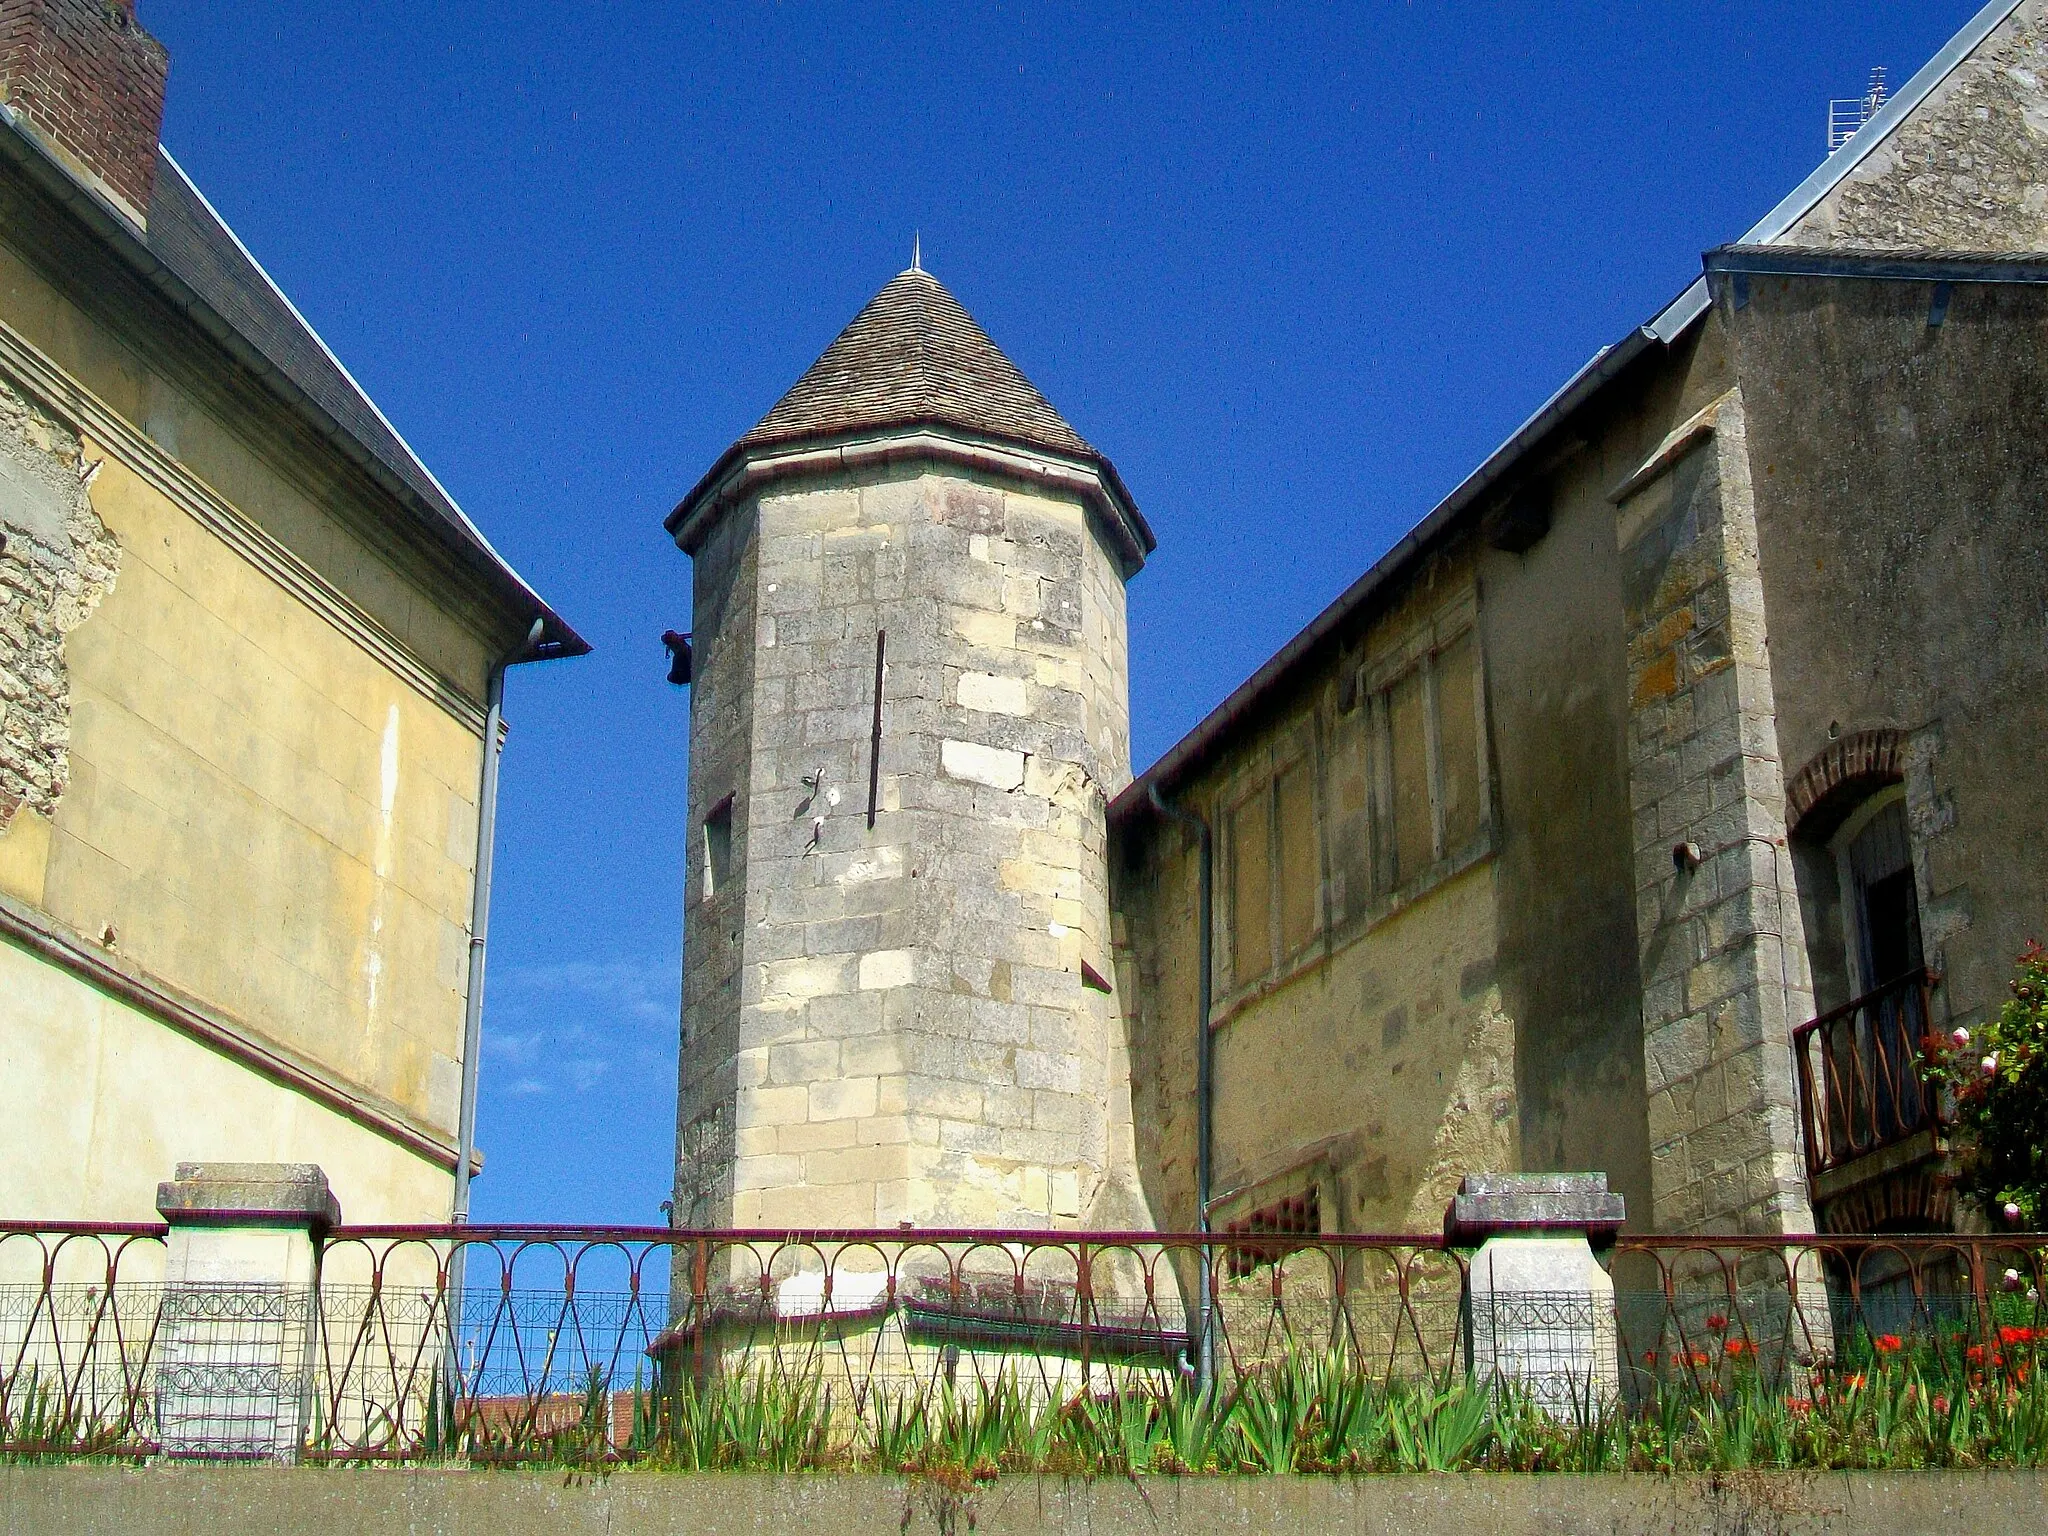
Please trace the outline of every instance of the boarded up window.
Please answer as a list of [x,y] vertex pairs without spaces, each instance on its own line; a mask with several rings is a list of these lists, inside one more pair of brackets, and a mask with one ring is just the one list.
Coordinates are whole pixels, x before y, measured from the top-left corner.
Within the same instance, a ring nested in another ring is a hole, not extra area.
[[1270,833],[1270,795],[1263,789],[1238,804],[1230,814],[1232,976],[1239,985],[1263,976],[1272,964]]
[[1452,855],[1465,849],[1480,832],[1483,806],[1481,775],[1482,756],[1478,739],[1478,698],[1477,646],[1469,629],[1436,655],[1433,663],[1437,702],[1444,852]]
[[1391,836],[1389,841],[1394,857],[1394,883],[1398,886],[1415,878],[1435,860],[1435,840],[1431,801],[1423,676],[1419,669],[1406,674],[1389,690],[1387,711],[1390,757]]
[[1282,955],[1292,956],[1307,944],[1318,928],[1321,888],[1321,862],[1316,823],[1313,778],[1309,762],[1302,759],[1282,772],[1276,783],[1276,802],[1279,836],[1280,935]]
[[1330,899],[1333,920],[1340,923],[1366,912],[1373,898],[1372,822],[1367,727],[1374,717],[1370,707],[1360,707],[1339,718],[1333,736],[1335,774],[1329,797]]

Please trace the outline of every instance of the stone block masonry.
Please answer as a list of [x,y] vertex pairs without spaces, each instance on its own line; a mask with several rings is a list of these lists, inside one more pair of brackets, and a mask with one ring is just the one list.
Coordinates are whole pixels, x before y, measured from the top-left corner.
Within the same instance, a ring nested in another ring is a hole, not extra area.
[[78,436],[0,383],[0,833],[23,806],[43,817],[53,816],[68,781],[72,694],[64,654],[64,636],[87,618],[114,585],[121,549],[92,509],[85,488],[95,466],[83,456]]
[[1649,462],[1658,471],[1631,477],[1620,503],[1618,533],[1624,568],[1630,696],[1628,738],[1655,1228],[1667,1231],[1811,1232],[1813,1228],[1801,1161],[1790,1031],[1812,1012],[1805,943],[1789,851],[1742,403],[1733,391],[1676,432]]
[[[692,1224],[1053,1226],[1128,1220],[1137,1198],[1120,1014],[1114,995],[1083,985],[1082,966],[1111,977],[1106,857],[1106,800],[1129,780],[1123,569],[1082,501],[933,461],[913,460],[870,471],[833,471],[774,483],[728,509],[696,558],[700,677],[693,702],[692,803],[678,1219]],[[724,807],[730,826],[728,868],[717,869],[704,827]],[[883,651],[879,762],[873,765],[877,634]]]

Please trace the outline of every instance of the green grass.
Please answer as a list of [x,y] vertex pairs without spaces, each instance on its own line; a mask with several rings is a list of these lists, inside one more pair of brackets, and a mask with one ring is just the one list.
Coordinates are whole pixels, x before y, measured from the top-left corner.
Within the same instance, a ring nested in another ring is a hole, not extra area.
[[[732,1378],[650,1399],[646,1438],[627,1454],[651,1467],[794,1470],[881,1470],[980,1482],[1009,1472],[1076,1475],[1454,1472],[1458,1471],[1571,1472],[1957,1468],[2048,1465],[2048,1381],[2032,1369],[2031,1351],[2011,1346],[1992,1359],[1871,1349],[1863,1369],[1806,1371],[1795,1388],[1772,1382],[1750,1361],[1727,1362],[1716,1373],[1656,1383],[1632,1405],[1583,1401],[1568,1415],[1552,1416],[1510,1385],[1488,1387],[1461,1377],[1386,1385],[1357,1371],[1342,1355],[1289,1355],[1226,1389],[1201,1390],[1187,1382],[1047,1399],[1005,1372],[982,1389],[902,1386],[870,1394],[858,1413],[834,1415],[818,1390],[762,1376]],[[713,1442],[691,1429],[709,1416],[722,1425]]]
[[[1778,1374],[1743,1352],[1661,1376],[1635,1373],[1628,1401],[1583,1399],[1558,1417],[1510,1385],[1452,1376],[1383,1383],[1345,1353],[1288,1353],[1229,1385],[1200,1389],[1189,1379],[1130,1373],[1121,1389],[1051,1395],[1008,1366],[986,1381],[873,1383],[851,1397],[813,1373],[761,1368],[694,1381],[631,1385],[630,1427],[621,1445],[609,1380],[593,1371],[573,1412],[540,1431],[536,1413],[488,1422],[437,1395],[416,1443],[394,1432],[373,1452],[456,1465],[598,1468],[627,1464],[677,1471],[877,1471],[921,1476],[960,1488],[1013,1473],[1084,1476],[1526,1472],[1713,1472],[1771,1468],[1888,1469],[2048,1466],[2048,1377],[2034,1367],[2048,1348],[2030,1329],[2009,1326],[1988,1345],[1861,1337],[1844,1341],[1840,1364]],[[126,1428],[76,1412],[47,1384],[25,1380],[0,1397],[0,1461],[133,1456]]]

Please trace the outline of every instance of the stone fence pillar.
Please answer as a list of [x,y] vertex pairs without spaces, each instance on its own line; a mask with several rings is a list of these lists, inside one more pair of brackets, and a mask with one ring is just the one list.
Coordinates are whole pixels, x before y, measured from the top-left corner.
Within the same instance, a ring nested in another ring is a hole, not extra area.
[[158,1438],[165,1455],[296,1460],[311,1425],[318,1237],[341,1216],[322,1169],[312,1164],[180,1163],[174,1179],[158,1186],[158,1208],[169,1226],[164,1292],[158,1322],[155,1406]]
[[1513,1384],[1555,1418],[1565,1419],[1615,1403],[1619,1393],[1618,1330],[1613,1282],[1594,1256],[1593,1242],[1610,1243],[1624,1220],[1624,1197],[1607,1189],[1604,1173],[1570,1174],[1472,1174],[1465,1177],[1447,1215],[1447,1236],[1456,1246],[1474,1245],[1465,1304],[1468,1355],[1474,1378],[1483,1385]]

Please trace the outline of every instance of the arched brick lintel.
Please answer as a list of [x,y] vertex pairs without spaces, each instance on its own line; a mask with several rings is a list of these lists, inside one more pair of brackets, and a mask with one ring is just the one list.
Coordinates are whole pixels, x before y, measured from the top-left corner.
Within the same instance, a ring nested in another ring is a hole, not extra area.
[[1788,830],[1797,830],[1810,811],[1826,803],[1841,786],[1862,782],[1899,782],[1905,775],[1905,736],[1894,728],[1881,728],[1857,732],[1831,743],[1788,781],[1786,790]]
[[1954,1219],[1954,1190],[1932,1161],[1890,1173],[1825,1202],[1817,1211],[1819,1229],[1827,1233],[1875,1232],[1920,1230],[1951,1231]]

